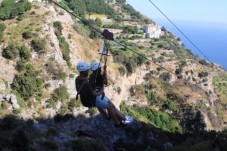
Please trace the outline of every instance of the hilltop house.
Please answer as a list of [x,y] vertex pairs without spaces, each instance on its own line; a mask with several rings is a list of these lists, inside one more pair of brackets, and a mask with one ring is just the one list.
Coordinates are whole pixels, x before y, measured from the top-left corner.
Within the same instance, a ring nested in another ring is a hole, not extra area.
[[160,26],[159,26],[156,24],[147,24],[149,25],[145,25],[144,24],[143,29],[145,33],[147,38],[160,38],[161,34],[162,34]]

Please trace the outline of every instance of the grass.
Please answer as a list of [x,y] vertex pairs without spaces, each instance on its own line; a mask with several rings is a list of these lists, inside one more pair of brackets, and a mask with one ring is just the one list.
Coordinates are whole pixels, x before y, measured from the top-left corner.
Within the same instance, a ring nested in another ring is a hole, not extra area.
[[92,14],[91,13],[90,18],[94,18],[94,19],[98,18],[103,19],[107,18],[107,15],[102,14],[98,14],[94,13],[96,14]]
[[24,39],[22,37],[22,33],[26,30],[24,29],[28,29],[32,31],[35,31],[35,29],[40,28],[44,23],[44,19],[43,21],[44,15],[41,14],[33,15],[32,16],[28,14],[32,11],[28,11],[23,15],[23,19],[20,21],[15,20],[17,19],[7,20],[5,22],[7,25],[7,29],[6,27],[5,33],[8,33],[4,35],[4,43],[16,43],[20,44],[24,43]]

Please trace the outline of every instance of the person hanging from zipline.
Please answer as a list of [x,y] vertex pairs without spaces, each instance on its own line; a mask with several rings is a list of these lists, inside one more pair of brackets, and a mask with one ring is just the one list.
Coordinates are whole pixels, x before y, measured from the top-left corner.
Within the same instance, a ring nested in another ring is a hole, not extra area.
[[106,63],[103,67],[103,72],[102,74],[101,63],[97,61],[94,61],[91,65],[91,70],[94,71],[90,74],[89,79],[89,83],[91,84],[95,91],[103,91],[104,93],[104,86],[107,86],[108,82],[107,78],[107,74],[106,70],[107,68]]
[[77,99],[79,94],[80,95],[80,99],[84,107],[96,107],[99,109],[108,111],[107,115],[114,121],[116,127],[123,126],[125,125],[124,122],[126,119],[125,115],[121,113],[107,97],[108,96],[103,96],[103,91],[96,91],[98,92],[93,91],[92,87],[88,80],[88,75],[90,67],[90,65],[86,62],[79,62],[77,66],[77,70],[79,71],[79,75],[76,79],[75,81],[77,93]]
[[[89,82],[91,85],[93,89],[93,91],[100,93],[102,93],[102,95],[101,99],[102,101],[105,95],[104,90],[104,86],[107,86],[108,81],[107,80],[106,63],[103,68],[104,68],[103,74],[101,68],[101,63],[97,61],[94,61],[91,65],[91,70],[94,71],[90,74],[89,78]],[[104,109],[98,108],[99,112],[103,114],[107,119],[111,119],[110,118],[106,110]]]

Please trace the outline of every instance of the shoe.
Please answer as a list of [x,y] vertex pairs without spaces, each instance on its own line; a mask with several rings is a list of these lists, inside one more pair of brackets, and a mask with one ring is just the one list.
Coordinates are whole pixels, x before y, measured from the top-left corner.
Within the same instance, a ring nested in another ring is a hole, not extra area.
[[133,121],[133,117],[129,116],[130,115],[125,115],[125,117],[126,119],[121,122],[126,125],[132,123]]

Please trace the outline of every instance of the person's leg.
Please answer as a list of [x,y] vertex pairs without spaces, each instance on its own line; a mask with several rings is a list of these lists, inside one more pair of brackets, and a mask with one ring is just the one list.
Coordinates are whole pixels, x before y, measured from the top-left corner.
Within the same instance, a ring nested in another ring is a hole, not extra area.
[[108,114],[113,120],[115,124],[115,125],[119,125],[121,122],[122,121],[118,119],[116,110],[115,106],[111,103],[107,97],[105,95],[103,99],[101,99],[102,97],[102,95],[99,96],[97,96],[96,99],[96,107],[102,109],[107,109],[108,113]]
[[101,108],[98,108],[99,112],[105,116],[107,118],[109,118],[109,116],[106,110]]
[[109,102],[113,107],[115,109],[115,113],[117,117],[120,121],[126,120],[125,115],[120,112],[110,100]]
[[112,118],[115,124],[116,125],[120,125],[121,122],[119,121],[116,115],[116,112],[114,106],[110,103],[109,103],[107,108],[109,116]]

